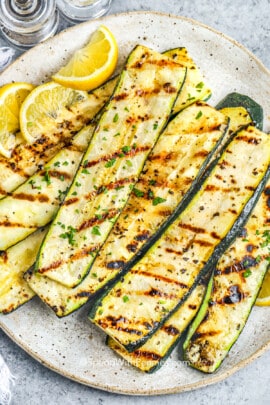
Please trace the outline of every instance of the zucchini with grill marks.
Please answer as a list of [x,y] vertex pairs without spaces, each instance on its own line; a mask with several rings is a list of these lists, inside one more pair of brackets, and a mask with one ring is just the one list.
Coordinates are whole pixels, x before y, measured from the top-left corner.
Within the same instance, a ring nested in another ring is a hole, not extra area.
[[210,296],[203,304],[189,331],[187,338],[184,344],[184,356],[191,366],[206,373],[211,373],[218,369],[230,349],[238,338],[246,323],[268,268],[270,259],[269,251],[270,235],[270,208],[269,203],[270,181],[266,187],[241,233],[235,241],[220,259],[216,267]]
[[[107,344],[120,355],[131,364],[143,371],[150,373],[154,372],[163,364],[179,341],[183,332],[197,312],[203,300],[207,303],[210,296],[213,276],[208,284],[206,296],[203,299],[207,279],[203,280],[203,284],[199,284],[183,304],[179,308],[165,323],[158,331],[152,335],[142,347],[130,353],[125,350],[120,346],[109,336],[107,340]],[[230,119],[229,129],[228,133],[237,131],[242,126],[252,122],[250,115],[243,107],[226,107],[226,114]]]
[[[187,207],[150,249],[140,261],[110,289],[97,299],[90,312],[89,317],[93,322],[113,338],[128,351],[132,351],[143,345],[146,341],[186,299],[200,278],[207,272],[236,236],[237,230],[246,220],[264,187],[269,176],[270,150],[270,139],[268,135],[251,126],[238,132],[221,157],[210,175],[200,188],[195,196]],[[160,298],[165,301],[161,308],[157,305]],[[138,306],[143,296],[144,306]]]
[[[203,80],[198,70],[190,58],[185,48],[179,48],[164,53],[169,56],[174,60],[188,67],[188,70],[191,70],[187,76],[182,90],[178,96],[182,99],[181,108],[185,106],[184,100],[182,95],[182,91],[187,94],[187,104],[189,104],[190,93],[192,90],[192,82],[195,89],[192,94],[195,98],[205,97],[205,92],[210,93],[209,89],[204,85],[197,86],[197,83],[203,83]],[[62,316],[67,312],[75,309],[79,306],[84,304],[89,294],[86,292],[88,286],[84,283],[85,298],[84,296],[83,298],[82,289],[80,289],[80,295],[76,295],[74,290],[72,296],[70,296],[70,291],[66,288],[64,286],[58,285],[60,290],[59,293],[54,282],[44,277],[41,278],[37,276],[39,282],[38,284],[41,289],[44,281],[48,287],[53,286],[49,293],[53,292],[52,304],[55,311]],[[89,141],[90,129],[86,128],[78,133],[72,141],[76,146],[82,150],[86,150],[87,145]],[[26,282],[22,277],[21,279],[21,289],[18,291],[22,293],[22,297],[20,293],[15,296],[12,294],[14,290],[10,290],[11,299],[13,299],[14,304],[13,308],[16,308],[18,302],[26,302],[27,300],[24,293]],[[105,100],[108,96],[117,79],[114,79],[107,83],[95,92],[104,90],[104,95],[100,94],[99,97]],[[14,278],[17,272],[19,275],[16,280],[19,282],[21,275],[20,267],[13,267],[13,271],[10,273],[10,277]],[[21,241],[20,244],[22,250],[25,242],[25,250],[27,247],[29,238],[26,238],[25,241]],[[51,303],[46,295],[45,289],[43,287],[43,299],[49,301]],[[54,177],[50,178],[51,183],[50,187],[54,187]],[[34,185],[35,184],[35,180],[32,178],[28,180]],[[62,161],[67,165],[71,160],[69,159]],[[37,254],[39,248],[39,244],[35,244]],[[12,261],[12,254],[13,250],[12,249],[9,256]],[[202,91],[197,90],[196,86],[202,88]],[[52,206],[53,212],[58,207]],[[185,91],[186,86],[188,86],[189,92]],[[31,283],[35,278],[35,276],[31,277]],[[42,294],[39,288],[37,293]],[[57,158],[56,161],[58,166],[59,166]],[[49,162],[46,166],[50,166]],[[68,300],[68,308],[66,305]],[[199,160],[199,155],[196,156]],[[33,291],[32,294],[28,297],[32,297]],[[62,181],[66,182],[66,179]]]
[[74,96],[69,106],[63,111],[59,112],[62,118],[53,119],[45,134],[41,134],[39,138],[32,144],[22,143],[17,146],[8,160],[0,155],[0,199],[5,197],[7,194],[15,189],[42,167],[57,153],[65,146],[69,144],[74,134],[91,121],[109,99],[115,85],[115,80],[112,80],[90,93],[74,90]]
[[64,316],[81,306],[96,292],[109,282],[123,273],[130,260],[137,254],[141,254],[145,243],[151,244],[153,237],[157,231],[162,232],[170,216],[178,205],[178,210],[183,209],[200,180],[201,175],[223,137],[227,127],[227,118],[222,114],[206,104],[199,102],[188,107],[176,116],[169,124],[158,140],[146,163],[137,183],[125,207],[120,215],[107,240],[101,249],[88,275],[76,288],[70,289],[32,271],[27,274],[26,278],[30,285],[47,304],[52,307],[58,316]]
[[24,241],[19,243],[5,251],[0,252],[0,313],[7,314],[14,310],[18,307],[31,299],[35,294],[34,292],[24,280],[23,275],[34,263],[36,259],[36,253],[46,233],[46,229],[41,228],[36,232],[28,237]]
[[40,227],[47,225],[53,218],[57,211],[70,185],[82,159],[83,153],[85,151],[94,131],[94,125],[89,125],[76,135],[70,146],[63,148],[44,168],[34,175],[12,193],[0,201],[0,250],[5,250],[22,240],[34,232]]
[[165,56],[142,46],[137,46],[130,55],[112,97],[101,118],[70,189],[41,247],[36,266],[37,272],[70,287],[78,285],[87,274],[97,252],[103,243],[124,206],[138,177],[146,159],[167,122],[176,99],[185,79],[186,69]]
[[[147,340],[145,344],[138,349],[130,353],[117,344],[115,340],[110,337],[107,338],[107,343],[109,347],[121,356],[132,365],[147,373],[152,373],[158,370],[168,357],[178,342],[180,337],[196,314],[202,302],[205,291],[205,286],[203,283],[197,285],[190,295],[180,308],[172,315],[156,333]],[[162,306],[164,300],[160,299],[158,305]],[[140,304],[143,305],[143,300]]]

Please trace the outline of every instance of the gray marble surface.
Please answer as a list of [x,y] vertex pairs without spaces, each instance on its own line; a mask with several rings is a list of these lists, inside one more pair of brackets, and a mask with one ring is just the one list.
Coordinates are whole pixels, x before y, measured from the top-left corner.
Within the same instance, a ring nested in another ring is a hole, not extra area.
[[[103,392],[86,387],[69,380],[49,370],[30,357],[8,338],[4,333],[0,330],[0,351],[10,368],[16,379],[12,391],[12,405],[34,405],[38,404],[51,405],[63,404],[67,405],[84,404],[113,405],[136,404],[177,404],[190,405],[195,403],[200,405],[226,403],[231,404],[270,404],[270,352],[266,353],[261,357],[223,382],[191,392],[159,397],[131,397]],[[251,51],[270,69],[269,33],[270,0],[179,0],[128,0],[114,0],[110,13],[115,13],[136,10],[152,10],[190,17],[206,24],[224,33],[240,42]]]

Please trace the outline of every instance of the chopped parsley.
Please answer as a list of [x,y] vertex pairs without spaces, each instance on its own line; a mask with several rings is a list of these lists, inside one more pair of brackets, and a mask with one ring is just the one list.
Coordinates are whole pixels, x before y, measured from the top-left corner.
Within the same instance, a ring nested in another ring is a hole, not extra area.
[[123,302],[126,303],[129,301],[129,297],[125,295],[124,297],[123,295]]
[[117,159],[113,158],[112,159],[106,162],[105,165],[106,168],[110,168],[111,167],[115,164],[116,160]]
[[152,200],[152,204],[155,206],[162,203],[166,201],[166,199],[160,197],[156,197]]
[[100,231],[99,226],[95,226],[92,228],[92,232],[90,232],[94,235],[96,235],[100,236],[101,235]]
[[118,113],[116,113],[113,119],[113,122],[116,123],[118,121],[119,117]]
[[67,229],[68,229],[68,231],[64,233],[60,234],[60,237],[64,239],[68,239],[69,244],[73,246],[75,245],[75,241],[74,236],[77,231],[76,229],[69,225]]
[[199,111],[195,118],[196,119],[202,118],[200,117],[203,115],[202,111]]
[[144,196],[144,192],[134,187],[133,189],[133,193],[138,197],[143,197]]

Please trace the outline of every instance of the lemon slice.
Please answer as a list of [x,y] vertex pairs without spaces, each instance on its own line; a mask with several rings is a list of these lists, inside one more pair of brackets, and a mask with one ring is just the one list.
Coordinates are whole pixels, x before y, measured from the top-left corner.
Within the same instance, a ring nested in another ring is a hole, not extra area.
[[47,134],[54,133],[58,130],[61,130],[61,126],[64,122],[68,123],[72,116],[72,108],[78,103],[88,99],[88,92],[71,89],[54,82],[49,82],[47,83],[36,87],[26,98],[21,106],[20,115],[20,125],[22,135],[26,141],[31,143],[40,138],[42,134]]
[[269,269],[265,277],[259,294],[256,301],[256,305],[261,306],[270,306],[270,271]]
[[115,38],[109,29],[104,26],[100,26],[99,29],[94,32],[88,44],[84,48],[77,50],[65,67],[63,67],[53,76],[53,80],[65,86],[77,89],[89,91],[99,86],[107,80],[112,74],[117,64],[118,52],[118,47]]
[[32,90],[34,86],[28,83],[20,82],[15,83],[7,84],[0,88],[0,154],[7,158],[11,156],[12,151],[16,145],[17,142],[16,133],[19,129],[19,113],[22,103],[26,97]]

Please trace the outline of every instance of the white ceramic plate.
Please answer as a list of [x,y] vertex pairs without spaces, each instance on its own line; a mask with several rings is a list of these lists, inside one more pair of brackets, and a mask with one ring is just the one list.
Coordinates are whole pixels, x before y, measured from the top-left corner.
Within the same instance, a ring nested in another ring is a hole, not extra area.
[[[0,317],[0,327],[19,345],[32,356],[48,367],[67,377],[90,386],[119,393],[147,395],[178,392],[193,389],[213,383],[225,378],[261,354],[270,347],[270,309],[255,307],[242,334],[217,373],[213,375],[205,375],[190,368],[178,360],[177,349],[161,369],[153,375],[146,375],[136,370],[122,361],[105,345],[105,337],[87,320],[88,306],[63,319],[58,318],[36,298],[10,315]],[[120,66],[131,49],[139,42],[160,51],[180,46],[186,46],[197,64],[201,69],[213,91],[213,95],[209,103],[213,105],[229,92],[236,91],[249,95],[263,106],[265,113],[264,130],[270,131],[270,72],[249,52],[233,40],[197,22],[179,17],[149,12],[143,13],[138,12],[106,17],[101,22],[108,26],[116,36],[120,51]],[[72,53],[86,43],[91,33],[101,24],[99,20],[77,25],[31,50],[10,66],[0,77],[0,85],[12,81],[29,81],[37,84],[47,80]]]

